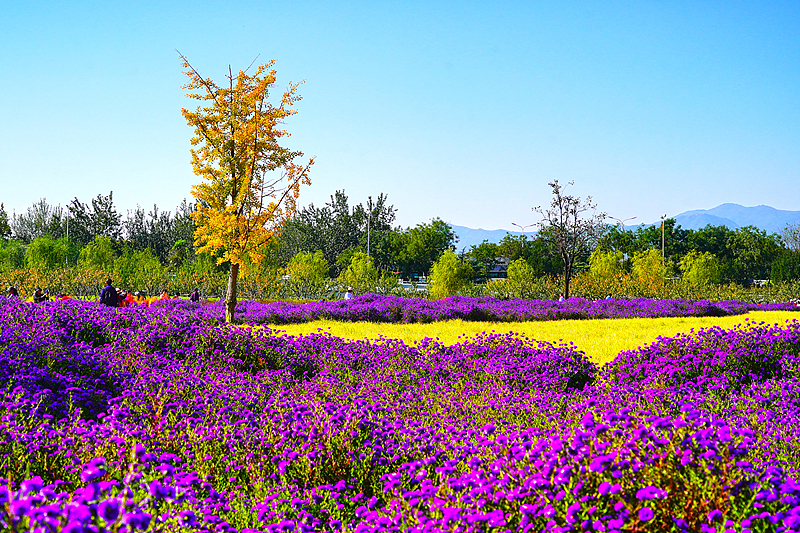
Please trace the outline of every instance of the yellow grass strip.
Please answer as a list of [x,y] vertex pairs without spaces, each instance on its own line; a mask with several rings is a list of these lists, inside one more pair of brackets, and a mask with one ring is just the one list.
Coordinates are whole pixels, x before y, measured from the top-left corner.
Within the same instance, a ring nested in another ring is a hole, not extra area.
[[622,350],[631,350],[651,343],[661,336],[671,336],[713,326],[731,328],[746,321],[758,323],[782,323],[800,318],[800,313],[788,311],[756,311],[743,315],[720,317],[642,318],[544,321],[507,323],[489,322],[472,322],[458,320],[425,324],[393,324],[362,322],[342,322],[322,320],[302,324],[278,326],[274,328],[292,335],[326,332],[341,338],[352,339],[375,339],[381,336],[401,339],[407,344],[412,344],[426,337],[436,338],[448,345],[459,341],[460,336],[469,336],[488,331],[503,333],[512,331],[521,333],[530,338],[552,342],[572,342],[599,366],[611,360]]

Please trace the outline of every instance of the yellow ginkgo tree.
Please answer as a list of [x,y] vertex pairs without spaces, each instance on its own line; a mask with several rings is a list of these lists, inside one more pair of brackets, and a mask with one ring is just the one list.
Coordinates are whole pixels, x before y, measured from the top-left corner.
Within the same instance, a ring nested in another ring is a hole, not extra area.
[[300,83],[290,83],[277,105],[269,101],[269,93],[276,80],[274,60],[258,66],[251,75],[242,70],[235,76],[229,66],[226,83],[221,87],[210,79],[204,78],[191,66],[185,56],[180,55],[189,83],[183,87],[191,91],[187,96],[202,102],[194,112],[182,108],[183,117],[194,130],[191,154],[192,170],[204,180],[192,187],[192,194],[198,201],[193,217],[196,224],[195,241],[199,253],[218,253],[218,263],[230,262],[226,299],[226,321],[231,323],[237,299],[237,282],[242,269],[261,262],[265,245],[296,211],[300,185],[310,185],[309,172],[314,161],[313,157],[305,164],[299,162],[304,153],[281,146],[281,139],[290,135],[283,127],[284,120],[297,112],[292,106],[302,98],[297,92]]

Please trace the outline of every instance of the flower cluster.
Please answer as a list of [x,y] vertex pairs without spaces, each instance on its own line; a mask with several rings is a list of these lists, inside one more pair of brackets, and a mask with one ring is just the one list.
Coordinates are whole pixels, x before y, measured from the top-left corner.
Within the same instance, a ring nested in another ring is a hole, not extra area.
[[[438,300],[413,299],[373,294],[365,294],[350,300],[310,302],[304,303],[239,301],[235,309],[235,317],[242,322],[254,324],[277,324],[298,323],[322,319],[400,323],[422,323],[458,319],[470,321],[493,321],[502,322],[573,319],[696,316],[722,316],[740,314],[755,310],[800,310],[795,303],[769,303],[757,304],[734,301],[711,302],[706,300],[694,301],[680,299],[654,300],[645,298],[593,300],[571,298],[565,301],[545,300],[522,300],[518,299],[500,300],[490,297],[471,298],[454,296]],[[224,304],[220,302],[201,305],[179,300],[169,300],[154,304],[176,310],[190,310],[207,317],[224,317]]]
[[390,531],[612,531],[651,530],[702,531],[800,531],[800,459],[796,452],[800,443],[800,321],[781,325],[750,324],[729,330],[714,328],[666,339],[626,353],[599,369],[572,345],[539,342],[514,334],[482,334],[448,347],[431,338],[410,347],[398,340],[348,341],[324,334],[292,337],[261,328],[228,326],[192,308],[166,304],[149,308],[112,309],[70,300],[36,305],[0,298],[0,511],[0,529],[46,531]]

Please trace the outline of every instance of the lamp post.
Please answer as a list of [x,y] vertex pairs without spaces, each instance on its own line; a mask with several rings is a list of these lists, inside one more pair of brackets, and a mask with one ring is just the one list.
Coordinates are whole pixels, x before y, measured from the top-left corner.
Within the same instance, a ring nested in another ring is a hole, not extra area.
[[523,235],[524,238],[525,228],[536,226],[533,224],[522,226],[518,224],[512,222],[512,225],[516,226],[520,228]]
[[[633,220],[637,218],[636,216],[623,219],[615,218],[617,217],[607,216],[608,219],[612,219],[617,221],[619,226],[621,227],[620,232],[621,236],[623,235],[625,230],[624,228],[624,224],[626,221]],[[627,259],[627,252],[623,253],[623,259]],[[615,247],[615,253],[617,250],[615,245]]]
[[[69,205],[68,203],[65,205],[66,209],[66,238],[68,250],[69,250],[69,216],[70,212]],[[68,257],[69,253],[68,252],[65,256],[65,267],[68,267]]]
[[368,227],[367,252],[368,258],[370,255],[370,236],[371,216],[371,209],[368,213]]
[[665,220],[667,216],[666,214],[665,214],[661,216],[662,226],[662,266],[665,266],[665,233],[664,228]]
[[615,217],[609,216],[606,217],[617,221],[620,226],[622,231],[624,232],[624,224],[626,221],[633,220],[637,218],[636,216],[624,219],[620,219]]

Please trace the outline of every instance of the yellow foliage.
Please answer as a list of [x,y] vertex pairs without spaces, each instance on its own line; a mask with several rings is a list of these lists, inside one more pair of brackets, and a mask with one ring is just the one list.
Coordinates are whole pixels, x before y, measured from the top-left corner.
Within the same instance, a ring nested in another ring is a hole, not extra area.
[[305,165],[295,163],[295,159],[303,156],[303,152],[290,150],[279,144],[280,138],[290,136],[281,126],[286,118],[296,113],[292,106],[302,98],[297,92],[300,83],[290,83],[277,106],[269,102],[269,91],[276,81],[274,60],[258,66],[253,74],[241,71],[235,76],[229,71],[227,87],[218,86],[213,80],[203,78],[181,54],[190,82],[183,87],[192,91],[186,96],[206,103],[193,112],[183,108],[182,113],[188,124],[196,129],[192,138],[191,161],[194,172],[204,180],[192,187],[192,193],[199,203],[193,216],[197,226],[194,240],[200,254],[220,252],[218,263],[230,261],[232,265],[259,264],[263,258],[263,246],[295,212],[300,185],[310,185],[309,172],[314,160],[313,156]]

